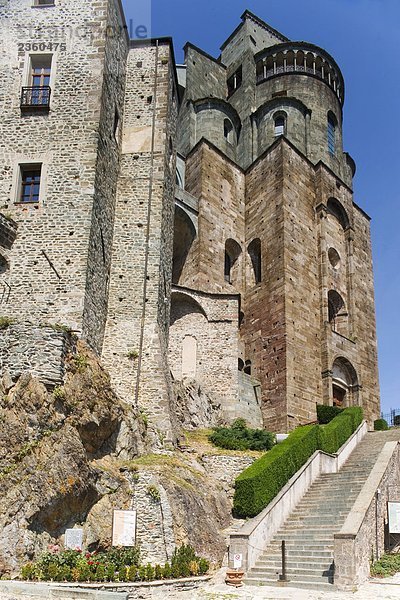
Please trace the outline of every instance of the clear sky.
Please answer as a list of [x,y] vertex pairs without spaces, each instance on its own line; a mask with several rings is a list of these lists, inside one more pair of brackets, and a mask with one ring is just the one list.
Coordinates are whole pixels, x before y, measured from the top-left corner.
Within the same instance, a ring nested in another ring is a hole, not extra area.
[[372,217],[372,230],[375,276],[382,410],[387,413],[391,408],[400,408],[400,372],[399,355],[400,333],[400,246],[399,242],[400,220],[400,151],[400,0],[237,0],[123,0],[127,19],[135,25],[149,19],[148,15],[151,9],[151,36],[169,36],[173,37],[177,63],[183,62],[182,47],[188,40],[217,58],[220,46],[240,22],[240,16],[247,8],[292,40],[311,42],[324,48],[335,58],[343,73],[346,86],[346,97],[344,109],[344,149],[356,160],[357,172],[354,182],[355,201]]

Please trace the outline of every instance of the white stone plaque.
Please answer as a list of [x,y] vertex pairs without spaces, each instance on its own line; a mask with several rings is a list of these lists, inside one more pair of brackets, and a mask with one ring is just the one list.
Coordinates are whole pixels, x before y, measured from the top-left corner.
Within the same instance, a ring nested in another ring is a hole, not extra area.
[[83,529],[66,529],[65,534],[65,542],[64,544],[66,549],[82,550],[83,542]]
[[389,533],[396,534],[400,534],[400,502],[388,502],[389,529]]
[[136,540],[136,526],[137,510],[114,510],[113,515],[113,526],[112,545],[115,546],[129,546],[127,547],[135,546]]
[[237,569],[241,568],[242,566],[243,555],[241,554],[235,554],[234,557],[234,568]]

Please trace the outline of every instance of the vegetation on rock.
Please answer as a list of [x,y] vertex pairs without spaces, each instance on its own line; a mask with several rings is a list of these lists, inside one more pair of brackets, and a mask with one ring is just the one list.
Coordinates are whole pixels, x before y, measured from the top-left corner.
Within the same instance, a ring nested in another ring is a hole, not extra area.
[[236,419],[231,427],[215,427],[209,436],[209,440],[218,447],[231,450],[270,450],[275,443],[276,439],[274,434],[265,430],[248,428],[245,419]]

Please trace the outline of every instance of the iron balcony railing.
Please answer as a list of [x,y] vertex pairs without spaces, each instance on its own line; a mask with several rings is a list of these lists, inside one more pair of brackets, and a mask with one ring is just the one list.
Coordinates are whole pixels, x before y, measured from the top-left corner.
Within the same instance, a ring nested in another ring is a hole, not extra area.
[[31,87],[23,87],[21,95],[21,109],[49,109],[50,105],[51,88],[48,86],[35,86]]

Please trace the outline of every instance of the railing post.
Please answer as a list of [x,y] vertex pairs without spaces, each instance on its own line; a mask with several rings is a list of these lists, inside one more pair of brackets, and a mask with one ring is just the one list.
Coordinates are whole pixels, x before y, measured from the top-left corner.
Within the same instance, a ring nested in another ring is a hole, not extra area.
[[281,550],[282,552],[282,573],[279,577],[279,581],[286,582],[288,581],[287,575],[286,556],[286,549],[285,540],[282,540]]

